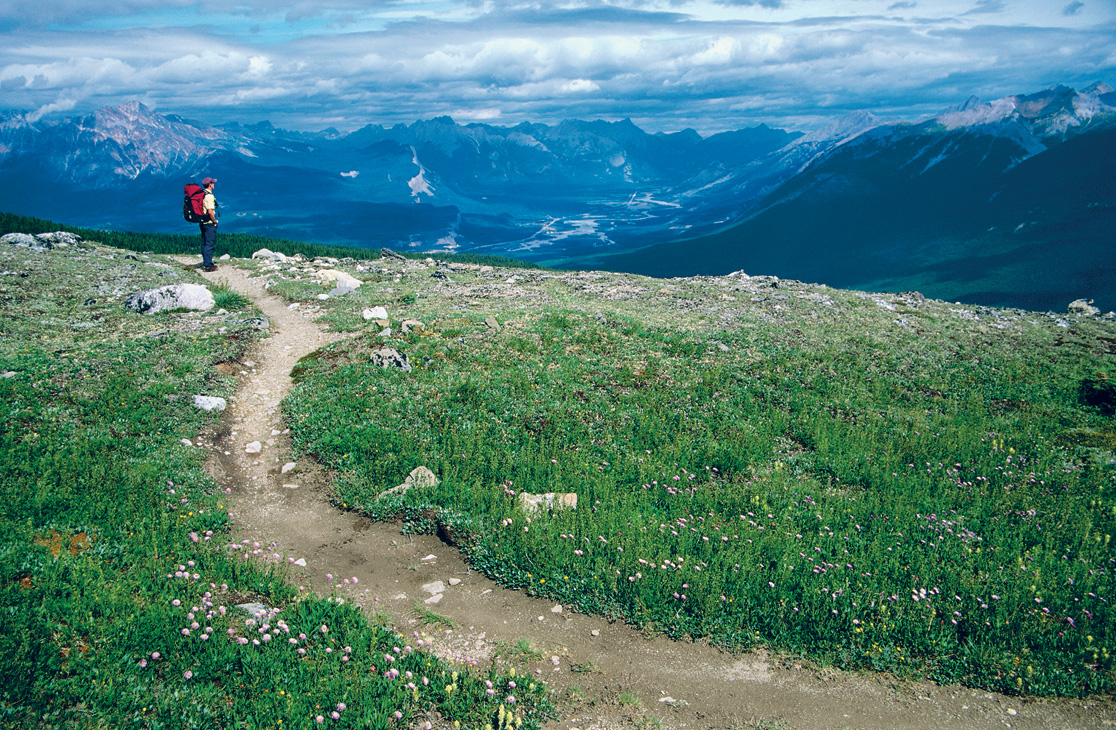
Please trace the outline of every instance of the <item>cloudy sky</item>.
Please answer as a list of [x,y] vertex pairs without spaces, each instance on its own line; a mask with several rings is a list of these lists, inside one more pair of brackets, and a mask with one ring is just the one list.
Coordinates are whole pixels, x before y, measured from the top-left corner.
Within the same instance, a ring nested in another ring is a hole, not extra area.
[[552,123],[567,118],[619,120],[628,117],[648,131],[674,131],[691,126],[704,134],[759,124],[806,130],[849,111],[866,109],[886,117],[916,118],[931,115],[974,94],[984,99],[1037,91],[1059,82],[1080,88],[1100,79],[1116,86],[1116,0],[581,0],[577,2],[522,2],[518,0],[183,0],[0,0],[0,109],[28,111],[33,119],[67,116],[136,99],[157,110],[213,123],[267,119],[289,129],[355,128],[449,115],[461,123],[480,121],[508,127],[524,120]]

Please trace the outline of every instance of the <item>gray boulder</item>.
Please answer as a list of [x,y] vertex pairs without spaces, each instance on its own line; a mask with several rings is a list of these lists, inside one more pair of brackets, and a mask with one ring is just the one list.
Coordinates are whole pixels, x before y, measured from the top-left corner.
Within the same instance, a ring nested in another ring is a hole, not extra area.
[[125,302],[125,307],[132,311],[143,314],[151,314],[178,309],[185,309],[197,311],[207,311],[215,306],[214,297],[206,286],[194,284],[176,284],[139,292],[129,297]]
[[394,348],[382,346],[373,349],[370,355],[370,361],[373,365],[377,365],[384,368],[397,368],[409,373],[412,368],[406,355]]
[[34,237],[44,244],[50,244],[54,246],[76,246],[83,243],[83,239],[79,236],[70,232],[60,231],[55,232],[41,233]]
[[252,259],[265,259],[277,263],[285,263],[288,261],[288,257],[280,252],[273,252],[266,248],[261,248],[253,253],[251,256]]
[[193,399],[195,407],[207,411],[224,411],[227,406],[226,400],[220,397],[212,396],[195,395]]
[[18,246],[31,249],[37,251],[42,251],[54,248],[53,244],[48,241],[42,241],[34,236],[23,233],[10,233],[0,237],[0,243]]
[[419,466],[410,472],[402,484],[391,488],[382,492],[379,496],[403,494],[413,488],[420,489],[430,488],[437,486],[440,482],[436,475],[425,466]]
[[1089,316],[1098,316],[1100,313],[1100,309],[1092,305],[1093,300],[1078,299],[1072,302],[1068,306],[1068,313],[1073,314],[1077,314]]

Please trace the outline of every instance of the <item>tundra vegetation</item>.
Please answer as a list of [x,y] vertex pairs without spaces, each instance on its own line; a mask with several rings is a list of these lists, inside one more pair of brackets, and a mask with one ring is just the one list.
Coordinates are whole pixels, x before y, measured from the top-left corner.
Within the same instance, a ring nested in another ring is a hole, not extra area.
[[[304,358],[283,408],[300,455],[311,454],[332,469],[337,504],[418,531],[436,531],[501,584],[673,636],[705,639],[732,650],[762,646],[846,668],[878,670],[1022,694],[1079,696],[1113,691],[1112,534],[1116,526],[1113,362],[1116,326],[1111,318],[992,309],[747,276],[661,280],[617,274],[516,270],[411,259],[336,262],[364,281],[357,290],[323,300],[315,262],[236,261],[272,281],[270,291],[318,311],[327,325],[356,335]],[[300,594],[267,546],[229,546],[225,494],[201,472],[202,450],[182,444],[218,419],[189,405],[192,394],[231,395],[235,382],[215,367],[244,359],[258,334],[210,313],[127,314],[120,302],[134,291],[194,275],[104,248],[34,253],[13,246],[0,252],[0,345],[0,592],[3,614],[0,714],[15,726],[79,724],[92,717],[111,726],[287,726],[421,724],[426,713],[479,728],[513,712],[530,726],[550,712],[544,689],[487,667],[451,666],[337,600]],[[523,513],[519,493],[577,493],[577,508]],[[439,475],[438,485],[380,495],[422,464]],[[411,371],[373,366],[370,354],[386,344],[408,356]],[[363,319],[363,309],[387,307],[390,327]],[[268,608],[254,617],[232,607],[251,600]]]
[[232,319],[212,311],[140,315],[125,310],[123,300],[135,291],[199,278],[170,260],[87,244],[39,252],[4,244],[0,252],[0,589],[0,726],[15,728],[86,727],[128,728],[420,727],[432,719],[475,729],[500,722],[536,727],[552,711],[545,686],[489,666],[465,666],[433,657],[421,635],[401,636],[344,601],[344,587],[328,597],[300,592],[296,578],[268,545],[230,544],[226,494],[202,470],[206,450],[183,443],[216,426],[220,415],[193,407],[195,394],[228,397],[236,386],[228,365],[246,357],[260,333],[244,322],[252,304],[229,290],[215,292]]
[[[394,261],[366,269],[358,291],[322,303],[325,319],[338,329],[363,330],[352,340],[309,355],[296,370],[298,384],[284,405],[298,449],[335,469],[336,502],[379,519],[401,518],[409,531],[436,531],[460,547],[472,564],[503,584],[676,637],[703,638],[732,650],[762,646],[846,668],[879,670],[1013,693],[1080,696],[1113,690],[1112,534],[1116,529],[1115,326],[1114,318],[1004,310],[927,300],[916,294],[871,294],[749,276],[661,280],[618,274],[490,270],[485,267]],[[270,270],[274,290],[294,301],[312,302],[323,289],[295,271]],[[520,508],[519,493],[577,493],[577,508],[528,513]],[[435,488],[381,494],[421,464],[442,480]],[[385,343],[407,354],[412,371],[378,367],[368,354]],[[358,316],[368,305],[385,305],[393,316],[390,336]],[[426,325],[402,334],[397,321],[408,317]]]

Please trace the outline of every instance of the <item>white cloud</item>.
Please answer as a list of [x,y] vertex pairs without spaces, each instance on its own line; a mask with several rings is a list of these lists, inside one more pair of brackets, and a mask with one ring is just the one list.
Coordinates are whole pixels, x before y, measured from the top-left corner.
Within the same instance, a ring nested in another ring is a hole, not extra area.
[[59,100],[43,106],[26,116],[27,121],[33,123],[37,122],[44,116],[51,113],[62,112],[68,112],[75,108],[78,100],[71,98]]
[[452,111],[453,118],[552,121],[567,117],[637,118],[653,129],[676,129],[685,124],[720,130],[760,122],[790,124],[859,108],[920,111],[948,106],[973,93],[985,98],[1036,90],[1054,81],[1116,80],[1111,40],[1116,10],[1094,2],[1040,5],[998,0],[942,0],[932,3],[889,0],[785,0],[781,3],[722,3],[715,0],[628,0],[620,4],[593,1],[535,6],[499,0],[366,3],[361,0],[301,0],[279,4],[250,0],[203,8],[177,0],[119,0],[109,9],[74,0],[55,0],[23,20],[12,20],[14,6],[31,12],[30,0],[10,0],[1,10],[0,61],[0,107],[31,109],[43,116],[141,98],[160,109],[214,119],[271,120],[305,129],[324,120],[341,128],[428,118]]
[[271,70],[272,64],[269,58],[265,56],[258,55],[250,58],[248,73],[254,76],[261,76],[265,75]]
[[561,91],[568,93],[582,93],[599,91],[600,87],[597,83],[586,79],[574,79],[561,85]]

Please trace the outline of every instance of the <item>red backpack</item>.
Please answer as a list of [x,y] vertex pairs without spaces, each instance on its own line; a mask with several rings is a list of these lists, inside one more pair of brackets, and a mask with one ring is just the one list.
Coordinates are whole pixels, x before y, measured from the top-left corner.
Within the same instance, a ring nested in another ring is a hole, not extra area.
[[204,209],[204,198],[206,193],[205,189],[196,183],[190,183],[184,186],[184,198],[183,211],[184,219],[188,222],[195,223],[199,223],[210,220]]

